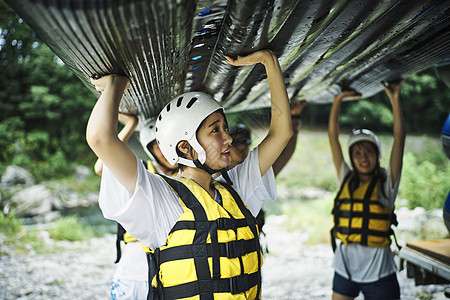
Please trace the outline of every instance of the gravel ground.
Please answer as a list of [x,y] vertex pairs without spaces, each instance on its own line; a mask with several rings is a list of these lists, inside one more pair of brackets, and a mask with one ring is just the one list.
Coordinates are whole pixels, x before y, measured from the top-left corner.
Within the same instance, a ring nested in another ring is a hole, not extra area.
[[[60,299],[109,299],[109,283],[114,271],[115,249],[115,235],[108,235],[102,238],[97,238],[82,242],[59,242],[54,245],[64,250],[54,254],[42,255],[35,254],[6,256],[0,257],[0,299],[31,299],[35,300]],[[263,243],[269,248],[269,253],[265,255],[263,269],[263,299],[331,299],[331,282],[333,273],[332,264],[332,251],[328,244],[306,245],[302,242],[307,238],[300,231],[288,232],[281,227],[282,217],[269,216],[266,221],[265,229],[266,235]],[[437,285],[415,287],[413,279],[407,279],[405,271],[398,273],[402,292],[402,299],[419,299],[415,293],[426,293],[434,297],[426,299],[446,299],[443,292],[447,286]],[[360,295],[357,299],[363,299]]]

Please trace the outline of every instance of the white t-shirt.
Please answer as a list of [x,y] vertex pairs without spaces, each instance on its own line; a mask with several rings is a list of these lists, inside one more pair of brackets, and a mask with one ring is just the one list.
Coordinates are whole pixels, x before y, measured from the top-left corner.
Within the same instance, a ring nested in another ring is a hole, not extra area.
[[123,248],[121,258],[117,265],[113,278],[114,279],[140,281],[144,282],[148,281],[148,265],[147,261],[146,254],[140,242],[132,242],[126,244]]
[[[117,180],[105,164],[103,171],[99,197],[99,205],[105,218],[114,220],[120,223],[129,233],[151,249],[165,245],[169,233],[183,211],[177,195],[161,177],[147,171],[137,157],[138,174],[134,195],[129,195],[128,191]],[[271,167],[262,177],[260,174],[258,158],[258,149],[254,148],[249,154],[245,161],[228,172],[234,188],[255,217],[265,202],[276,199],[276,189],[274,173]]]
[[[350,243],[346,245],[342,243],[336,248],[334,259],[334,266],[336,273],[348,279],[348,275],[345,266],[346,265],[351,276],[351,280],[355,282],[364,283],[374,282],[393,273],[397,270],[393,254],[389,246],[381,247],[371,247],[355,243]],[[378,199],[386,207],[393,209],[395,200],[398,192],[400,177],[392,187],[391,182],[391,173],[389,167],[386,171],[387,178],[383,185],[378,190]],[[350,169],[348,165],[343,161],[341,168],[339,179],[339,187],[345,176]]]
[[[113,280],[127,280],[144,282],[148,282],[148,267],[147,258],[144,250],[140,241],[133,242],[127,243],[123,246],[120,261],[116,265],[115,272],[113,276]],[[158,174],[162,174],[162,172],[157,165],[153,164],[153,166]],[[142,163],[141,161],[138,162]]]

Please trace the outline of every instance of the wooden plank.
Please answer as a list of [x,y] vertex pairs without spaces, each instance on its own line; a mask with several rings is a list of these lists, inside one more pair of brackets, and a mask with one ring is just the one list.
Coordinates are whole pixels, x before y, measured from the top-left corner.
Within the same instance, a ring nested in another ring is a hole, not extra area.
[[416,250],[420,252],[430,256],[450,266],[450,239],[441,239],[439,240],[427,240],[407,242],[406,246]]
[[429,284],[433,284],[450,283],[450,266],[424,253],[411,248],[407,246],[403,246],[399,252],[399,256],[401,260],[401,265],[403,265],[403,261],[406,261],[407,273],[408,278],[414,278],[416,285]]

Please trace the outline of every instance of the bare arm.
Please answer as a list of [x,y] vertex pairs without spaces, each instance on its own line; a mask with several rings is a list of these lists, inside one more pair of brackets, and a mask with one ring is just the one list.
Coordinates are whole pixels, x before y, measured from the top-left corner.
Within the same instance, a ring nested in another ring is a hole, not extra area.
[[344,91],[334,97],[334,100],[331,108],[328,125],[328,135],[331,148],[332,156],[333,160],[338,176],[340,176],[340,170],[343,160],[343,155],[340,143],[339,142],[340,127],[339,124],[339,116],[340,106],[343,99],[348,98],[360,98],[361,96],[353,91]]
[[382,84],[389,98],[392,108],[394,118],[393,125],[393,132],[394,140],[393,145],[391,150],[390,163],[391,178],[392,180],[391,185],[393,186],[395,182],[397,182],[401,173],[402,167],[402,161],[404,149],[405,141],[405,135],[404,122],[403,115],[400,102],[400,88],[404,81],[404,79],[394,82],[386,83],[388,84],[382,83]]
[[283,151],[273,165],[274,174],[277,176],[291,158],[296,148],[298,135],[301,125],[300,115],[303,109],[307,104],[306,100],[302,100],[291,104],[291,116],[292,120],[293,134]]
[[265,174],[282,152],[292,135],[292,127],[290,113],[289,101],[281,70],[276,56],[269,50],[262,50],[253,53],[247,56],[239,57],[235,60],[226,56],[228,63],[237,66],[250,65],[258,63],[262,63],[265,67],[269,84],[271,96],[271,120],[268,134],[258,146],[258,152],[259,164],[261,175]]
[[[125,145],[132,135],[138,123],[138,120],[136,116],[122,113],[119,113],[118,117],[119,121],[123,122],[125,125],[120,132],[119,131],[118,137]],[[97,159],[97,160],[94,166],[95,173],[100,176],[102,175],[103,163],[101,159]]]
[[96,90],[103,91],[92,111],[87,125],[86,138],[88,144],[96,155],[100,159],[104,162],[130,194],[134,193],[135,184],[137,177],[137,163],[134,153],[121,141],[117,135],[118,112],[118,108],[124,92],[129,86],[129,79],[118,75],[108,75],[96,80],[91,79],[91,83],[96,86]]

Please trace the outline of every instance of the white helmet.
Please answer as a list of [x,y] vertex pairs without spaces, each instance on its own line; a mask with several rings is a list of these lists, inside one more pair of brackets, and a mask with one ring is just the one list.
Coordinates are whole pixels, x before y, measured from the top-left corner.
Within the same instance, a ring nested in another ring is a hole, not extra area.
[[169,163],[173,165],[177,163],[193,167],[197,167],[193,161],[179,156],[177,152],[177,145],[184,140],[188,142],[198,154],[198,161],[203,165],[206,160],[206,152],[199,143],[196,136],[196,132],[202,121],[210,115],[218,110],[223,110],[223,108],[212,96],[199,92],[188,92],[176,97],[165,106],[160,113],[156,121],[155,127],[157,141],[162,153]]
[[[361,142],[369,142],[375,145],[377,149],[378,153],[378,159],[380,158],[381,154],[381,146],[378,137],[371,131],[367,129],[357,129],[352,131],[352,133],[349,138],[348,143],[348,147],[349,151],[354,144]],[[351,157],[351,152],[350,155]]]
[[155,131],[155,125],[156,119],[153,118],[151,119],[146,120],[141,130],[140,129],[139,137],[141,145],[145,152],[149,157],[150,158],[155,159],[155,158],[151,152],[148,147],[152,141],[153,142],[156,138]]

